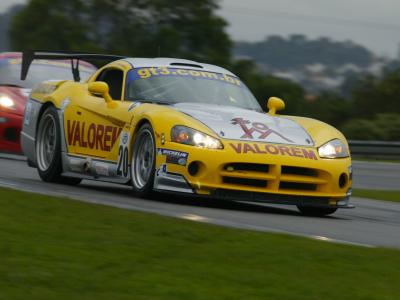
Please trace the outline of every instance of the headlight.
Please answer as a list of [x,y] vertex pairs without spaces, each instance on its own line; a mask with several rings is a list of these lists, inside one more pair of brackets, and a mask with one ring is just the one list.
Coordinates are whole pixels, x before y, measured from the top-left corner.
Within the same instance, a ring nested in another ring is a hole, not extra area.
[[318,149],[319,156],[322,158],[342,158],[347,157],[349,156],[349,152],[346,146],[338,139],[334,139],[325,144]]
[[0,95],[0,106],[6,108],[11,109],[15,109],[15,104],[13,100],[9,97],[6,95]]
[[223,149],[223,145],[219,140],[208,135],[188,127],[178,125],[173,127],[171,131],[171,138],[173,142],[190,145],[195,146],[212,149]]

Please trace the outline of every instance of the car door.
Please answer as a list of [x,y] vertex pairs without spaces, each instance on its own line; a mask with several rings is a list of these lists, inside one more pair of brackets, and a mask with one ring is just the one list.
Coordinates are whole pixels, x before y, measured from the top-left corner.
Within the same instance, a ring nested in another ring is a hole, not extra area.
[[[87,87],[83,91],[83,97],[76,98],[66,109],[64,113],[64,124],[67,149],[69,155],[88,157],[94,160],[100,160],[115,164],[119,164],[117,172],[118,176],[128,178],[128,150],[129,136],[124,135],[124,139],[121,138],[121,133],[125,131],[129,131],[129,126],[131,119],[131,115],[128,111],[128,107],[132,103],[123,101],[124,93],[124,82],[125,74],[124,70],[114,67],[110,67],[102,70],[92,81],[101,81],[107,83],[109,87],[109,93],[113,101],[108,104],[102,96],[90,93]],[[123,147],[120,147],[122,142]]]

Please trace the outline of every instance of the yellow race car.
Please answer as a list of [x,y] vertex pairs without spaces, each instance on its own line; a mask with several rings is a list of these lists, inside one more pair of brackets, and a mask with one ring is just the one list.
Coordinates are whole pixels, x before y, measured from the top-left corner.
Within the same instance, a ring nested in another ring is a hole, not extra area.
[[[21,74],[23,80],[27,75],[30,63],[35,59],[70,59],[75,81],[57,80],[43,82],[33,89],[26,107],[21,138],[22,147],[30,165],[37,168],[43,181],[76,184],[83,179],[97,180],[123,184],[131,184],[137,195],[144,197],[155,191],[193,195],[222,199],[296,205],[303,214],[328,215],[340,208],[353,207],[348,203],[351,194],[352,172],[351,161],[346,139],[338,130],[320,121],[294,116],[278,115],[277,111],[284,109],[284,103],[281,99],[273,97],[267,101],[268,113],[264,112],[250,91],[239,78],[227,70],[217,66],[182,59],[168,58],[129,58],[106,55],[29,51],[24,53]],[[85,82],[79,82],[79,59],[111,61],[97,71]]]

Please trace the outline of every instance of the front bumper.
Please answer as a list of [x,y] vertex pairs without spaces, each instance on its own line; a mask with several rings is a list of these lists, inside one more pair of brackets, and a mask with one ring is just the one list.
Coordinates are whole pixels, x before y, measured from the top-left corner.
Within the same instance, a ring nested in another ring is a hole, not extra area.
[[17,114],[10,113],[0,110],[0,151],[7,152],[17,153],[21,153],[20,135],[22,124],[23,117]]
[[242,201],[288,205],[304,206],[313,207],[323,207],[346,208],[354,208],[354,206],[349,203],[350,196],[338,199],[334,199],[327,197],[320,197],[300,196],[288,195],[276,194],[262,193],[243,191],[218,189],[212,193],[212,197],[217,199]]
[[[260,143],[250,143],[246,151],[238,151],[238,144],[247,144],[246,142],[230,141],[224,141],[225,148],[221,150],[202,149],[195,147],[168,142],[159,147],[181,153],[187,153],[187,155],[181,154],[186,160],[181,160],[168,157],[168,151],[158,151],[156,166],[155,189],[166,191],[190,193],[223,199],[297,205],[304,206],[337,207],[352,207],[349,203],[351,191],[352,177],[351,158],[335,159],[320,159],[315,148],[305,147],[298,147]],[[276,149],[285,151],[275,151]]]

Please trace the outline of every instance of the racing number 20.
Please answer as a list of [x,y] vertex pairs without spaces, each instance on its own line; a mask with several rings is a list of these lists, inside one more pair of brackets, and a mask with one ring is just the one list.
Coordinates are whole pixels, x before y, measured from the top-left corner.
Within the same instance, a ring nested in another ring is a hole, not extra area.
[[117,175],[119,176],[128,177],[128,169],[129,171],[128,164],[128,147],[123,145],[120,145],[119,150],[119,156],[117,170]]

